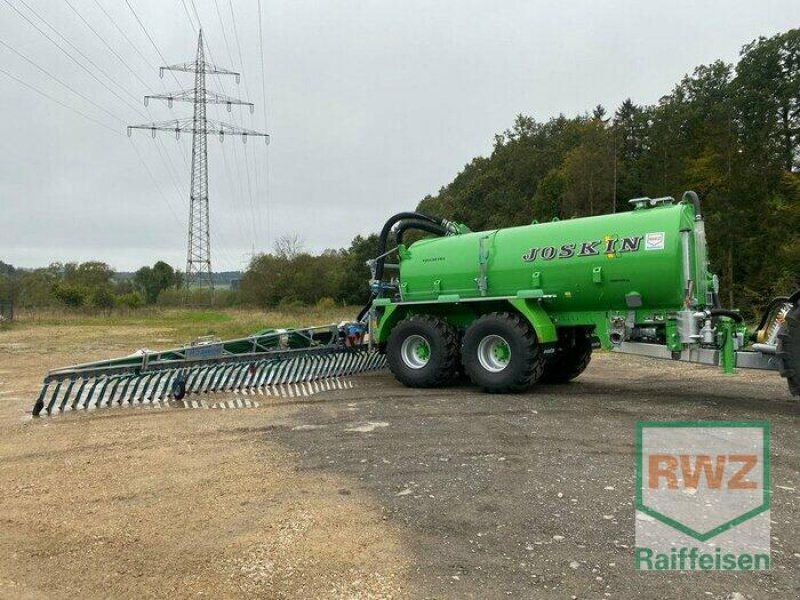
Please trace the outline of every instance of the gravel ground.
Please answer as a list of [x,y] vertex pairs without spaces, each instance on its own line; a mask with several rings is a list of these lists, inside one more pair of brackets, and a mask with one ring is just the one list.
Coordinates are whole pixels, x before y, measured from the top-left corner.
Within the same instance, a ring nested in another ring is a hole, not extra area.
[[[100,338],[129,349],[140,331],[92,332],[79,343],[62,332],[4,332],[0,347],[0,598],[82,597],[439,598],[793,598],[800,596],[798,404],[790,401],[783,381],[775,374],[747,373],[727,378],[713,369],[600,354],[581,378],[571,385],[542,387],[527,396],[492,396],[462,386],[439,390],[408,390],[383,373],[352,378],[353,388],[304,396],[264,398],[260,408],[234,410],[116,409],[32,421],[26,417],[41,373],[48,366],[113,354]],[[772,571],[765,573],[652,574],[633,571],[634,425],[647,419],[770,419],[773,438]]]
[[[800,598],[800,534],[798,508],[798,405],[790,400],[783,381],[777,375],[750,372],[729,378],[712,369],[613,355],[599,355],[585,375],[569,386],[543,386],[534,394],[522,396],[485,395],[465,386],[442,390],[406,390],[386,375],[365,376],[353,390],[320,406],[303,406],[295,415],[296,424],[265,430],[264,439],[276,439],[299,454],[304,472],[337,474],[353,482],[352,487],[377,499],[399,531],[413,561],[410,582],[416,596],[434,598]],[[765,419],[771,420],[773,440],[772,571],[768,573],[637,574],[633,567],[634,525],[634,427],[638,420]]]

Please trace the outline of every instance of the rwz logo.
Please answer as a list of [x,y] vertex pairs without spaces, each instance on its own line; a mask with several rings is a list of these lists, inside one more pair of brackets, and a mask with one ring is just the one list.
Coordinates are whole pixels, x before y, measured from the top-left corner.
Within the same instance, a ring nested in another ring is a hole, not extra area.
[[769,505],[769,424],[761,421],[733,422],[698,421],[694,422],[643,422],[637,424],[637,475],[636,508],[651,517],[698,540],[707,540],[767,510]]
[[700,487],[703,480],[709,489],[720,489],[724,486],[731,490],[758,489],[759,482],[744,479],[758,464],[759,458],[756,454],[736,454],[711,456],[706,454],[693,455],[651,454],[648,458],[648,488],[655,490],[664,487],[670,490],[680,490],[681,487],[696,490]]

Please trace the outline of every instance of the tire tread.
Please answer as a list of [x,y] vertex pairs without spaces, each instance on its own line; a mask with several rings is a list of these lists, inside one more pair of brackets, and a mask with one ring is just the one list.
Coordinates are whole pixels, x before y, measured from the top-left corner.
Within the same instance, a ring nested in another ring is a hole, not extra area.
[[399,326],[405,323],[411,323],[418,324],[431,329],[440,336],[444,343],[444,359],[438,369],[429,375],[426,381],[422,382],[417,381],[412,382],[401,373],[396,372],[389,360],[390,369],[398,380],[411,387],[442,387],[452,382],[458,374],[460,343],[459,335],[457,329],[443,318],[424,314],[417,314],[409,317],[398,323],[390,336],[388,345],[399,344],[400,340],[393,340],[392,337]]
[[[514,380],[507,385],[497,388],[482,386],[485,391],[492,393],[503,393],[507,392],[518,393],[529,389],[542,377],[544,370],[544,362],[542,352],[536,334],[528,323],[519,314],[508,312],[491,312],[480,317],[469,327],[471,328],[488,321],[505,321],[519,337],[523,341],[524,355],[528,357],[523,369]],[[467,367],[462,347],[462,362],[466,371]]]

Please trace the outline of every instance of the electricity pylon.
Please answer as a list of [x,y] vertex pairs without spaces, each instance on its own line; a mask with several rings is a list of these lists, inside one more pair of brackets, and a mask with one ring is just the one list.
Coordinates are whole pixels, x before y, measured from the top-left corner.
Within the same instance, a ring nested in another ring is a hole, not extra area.
[[206,119],[206,104],[226,104],[230,113],[232,105],[247,105],[253,113],[253,103],[226,96],[206,89],[206,74],[235,76],[238,84],[241,74],[213,65],[205,60],[202,29],[200,30],[195,61],[160,67],[159,74],[163,79],[164,71],[177,71],[195,73],[194,89],[144,96],[145,107],[151,99],[166,100],[171,108],[174,101],[193,103],[193,117],[145,124],[128,126],[128,136],[135,129],[150,130],[154,138],[157,131],[173,131],[178,139],[182,132],[192,132],[192,155],[188,243],[185,282],[187,292],[193,287],[207,287],[213,292],[210,246],[208,180],[207,137],[209,133],[219,135],[221,142],[225,135],[239,135],[245,143],[248,136],[262,137],[269,143],[269,135],[222,122]]

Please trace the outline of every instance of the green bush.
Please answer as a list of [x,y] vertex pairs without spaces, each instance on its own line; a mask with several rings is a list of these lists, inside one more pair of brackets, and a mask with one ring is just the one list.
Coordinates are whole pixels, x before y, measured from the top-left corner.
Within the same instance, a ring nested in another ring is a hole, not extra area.
[[93,290],[90,295],[90,303],[93,307],[107,311],[111,309],[115,306],[115,297],[112,291],[107,287],[100,287]]
[[87,288],[81,285],[64,283],[58,283],[53,288],[53,296],[61,303],[71,308],[78,308],[86,304],[89,293]]
[[143,297],[135,292],[131,292],[118,296],[116,299],[117,306],[134,310],[140,308],[144,303]]

